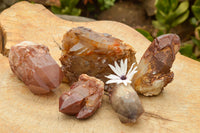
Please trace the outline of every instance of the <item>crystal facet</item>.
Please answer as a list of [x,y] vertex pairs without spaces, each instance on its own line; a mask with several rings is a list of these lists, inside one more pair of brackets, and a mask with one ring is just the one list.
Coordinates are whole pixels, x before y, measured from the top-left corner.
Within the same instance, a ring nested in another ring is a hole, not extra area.
[[179,37],[175,34],[167,34],[160,36],[155,39],[154,40],[148,48],[141,59],[141,60],[138,66],[138,71],[133,78],[133,84],[132,84],[137,92],[146,96],[151,96],[160,94],[165,86],[173,80],[174,75],[172,71],[170,71],[170,69],[175,59],[176,54],[179,50],[181,42]]
[[104,90],[104,83],[100,80],[94,77],[91,77],[85,74],[83,74],[79,76],[79,80],[73,84],[70,88],[70,91],[63,94],[61,96],[59,100],[59,111],[66,114],[71,115],[77,115],[75,116],[79,119],[84,119],[89,117],[95,113],[95,112],[101,105],[102,98]]
[[46,46],[27,41],[25,41],[12,47],[11,47],[9,55],[9,61],[11,69],[16,76],[26,84],[33,93],[38,94],[44,94],[50,92],[50,90],[58,87],[62,81],[63,74],[59,66],[49,53],[49,49]]
[[63,45],[62,56],[60,59],[62,64],[62,68],[66,77],[68,82],[71,83],[75,82],[82,73],[88,74],[90,76],[94,76],[99,79],[100,79],[105,83],[108,79],[104,76],[113,73],[111,69],[109,68],[108,64],[114,65],[114,61],[117,61],[119,64],[121,59],[127,59],[128,63],[128,69],[129,69],[132,63],[136,62],[135,53],[134,49],[129,45],[125,43],[119,39],[112,37],[111,35],[98,33],[91,30],[87,28],[81,27],[77,27],[79,28],[74,28],[69,31],[64,35],[63,40]]

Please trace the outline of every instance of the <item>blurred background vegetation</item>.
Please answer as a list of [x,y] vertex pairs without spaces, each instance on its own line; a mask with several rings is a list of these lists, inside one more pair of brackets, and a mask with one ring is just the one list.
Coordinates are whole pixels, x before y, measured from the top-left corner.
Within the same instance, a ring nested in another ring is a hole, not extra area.
[[[145,36],[148,40],[152,41],[156,37],[163,34],[170,33],[175,33],[180,36],[182,41],[182,45],[180,50],[181,54],[189,57],[195,60],[200,61],[200,0],[29,0],[30,2],[35,3],[40,3],[44,5],[51,11],[56,14],[60,14],[78,16],[82,16],[98,20],[112,20],[121,22],[126,24],[134,28],[139,32]],[[0,11],[10,6],[20,0],[0,0]]]
[[82,12],[82,16],[83,15],[95,14],[96,12],[96,15],[101,11],[109,8],[114,5],[115,0],[60,0],[61,5],[60,7],[52,6],[51,9],[52,12],[58,14],[66,14],[79,16]]

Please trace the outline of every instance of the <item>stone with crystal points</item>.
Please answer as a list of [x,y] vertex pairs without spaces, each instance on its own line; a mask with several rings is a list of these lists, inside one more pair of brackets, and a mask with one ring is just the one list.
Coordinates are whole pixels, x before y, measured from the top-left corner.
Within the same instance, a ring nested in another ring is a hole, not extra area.
[[70,84],[78,80],[79,75],[83,73],[87,74],[90,76],[94,76],[99,79],[101,79],[104,83],[108,80],[105,76],[113,73],[111,69],[109,68],[108,64],[114,65],[114,61],[117,61],[119,64],[121,59],[127,59],[128,61],[128,69],[129,69],[132,63],[136,62],[135,53],[134,49],[129,45],[123,42],[122,40],[115,38],[108,34],[104,33],[98,33],[87,28],[81,27],[77,27],[79,28],[74,28],[69,31],[64,35],[63,40],[63,45],[62,56],[60,59],[62,64],[62,68],[64,72],[65,76]]
[[166,34],[161,36],[160,36],[155,39],[154,40],[148,48],[141,59],[139,64],[138,67],[138,72],[134,75],[132,84],[137,92],[146,96],[151,96],[160,94],[165,86],[173,80],[174,74],[170,69],[175,59],[176,54],[179,50],[181,42],[179,36],[175,34]]
[[101,106],[102,97],[104,92],[104,83],[100,80],[94,77],[91,77],[85,74],[83,74],[79,76],[79,80],[73,84],[70,88],[70,91],[65,93],[62,95],[61,96],[59,100],[59,111],[66,114],[71,115],[77,115],[75,116],[79,119],[84,119],[89,117],[94,114],[97,109]]
[[9,61],[11,69],[16,76],[27,85],[32,92],[36,94],[44,94],[50,92],[50,90],[57,88],[60,84],[62,80],[62,72],[59,66],[49,53],[49,51],[48,47],[31,42],[27,41],[25,41],[18,44],[16,45],[11,47],[9,55]]

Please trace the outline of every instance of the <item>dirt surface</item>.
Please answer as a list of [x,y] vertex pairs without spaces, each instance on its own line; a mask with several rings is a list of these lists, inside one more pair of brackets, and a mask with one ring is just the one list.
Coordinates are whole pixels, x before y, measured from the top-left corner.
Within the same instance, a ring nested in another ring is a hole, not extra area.
[[191,40],[191,36],[193,36],[194,32],[194,27],[188,22],[190,21],[187,21],[175,27],[170,31],[173,33],[175,33],[179,35],[181,39],[182,42],[185,42]]
[[149,27],[151,24],[151,18],[147,16],[147,15],[142,5],[142,3],[138,2],[124,1],[120,1],[122,2],[117,2],[114,6],[107,10],[102,12],[98,17],[99,20],[112,20],[124,23],[134,28],[142,28],[149,29]]

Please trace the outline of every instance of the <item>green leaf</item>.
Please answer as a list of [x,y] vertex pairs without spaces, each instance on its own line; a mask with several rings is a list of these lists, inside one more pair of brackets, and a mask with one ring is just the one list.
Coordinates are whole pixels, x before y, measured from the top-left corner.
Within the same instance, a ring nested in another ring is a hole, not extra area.
[[165,14],[160,10],[158,10],[156,15],[156,19],[159,20],[160,23],[165,23],[166,21],[167,14]]
[[178,0],[170,0],[171,10],[173,10],[173,11],[177,8],[178,4]]
[[200,47],[200,40],[199,40],[194,37],[192,37],[192,41],[199,49]]
[[157,37],[164,34],[165,33],[161,30],[160,29],[157,33],[156,37],[157,35]]
[[105,4],[104,8],[105,7],[107,9],[112,6],[114,5],[115,0],[104,0]]
[[171,23],[176,19],[187,11],[188,11],[189,3],[188,1],[185,1],[181,3],[175,11],[169,13],[167,18],[164,19],[166,19],[166,23]]
[[63,14],[76,15],[80,15],[81,11],[81,9],[76,8],[76,6],[79,2],[79,0],[61,0],[61,7],[58,7],[52,6],[51,9],[52,12],[58,14]]
[[182,23],[188,18],[189,14],[189,2],[187,0],[182,2],[178,5],[179,1],[177,0],[156,0],[156,4],[155,4],[157,8],[156,15],[156,20],[158,21],[152,21],[153,24],[155,28],[156,28],[163,31],[164,33],[168,33],[172,27],[174,27],[181,23]]
[[170,5],[169,0],[157,0],[155,4],[155,5],[157,9],[157,10],[161,10],[163,13],[168,14],[170,9]]
[[70,1],[69,3],[69,7],[72,11],[73,7],[74,9],[77,4],[78,4],[79,0],[68,0]]
[[166,26],[163,25],[158,22],[160,21],[152,21],[152,23],[154,26],[156,28],[160,30],[166,31],[164,30],[166,30]]
[[194,4],[193,6],[192,4],[192,11],[195,17],[199,20],[200,20],[200,0],[196,0]]
[[190,44],[186,44],[180,48],[180,53],[189,57],[193,54],[193,50],[192,52],[193,48],[194,47]]
[[196,18],[194,17],[193,16],[190,20],[190,24],[191,24],[196,27],[197,25],[198,27],[198,22]]
[[135,29],[139,32],[148,39],[148,40],[152,42],[153,40],[153,38],[149,32],[145,30],[141,29]]
[[117,0],[97,0],[99,7],[100,5],[100,10],[104,10],[109,8],[115,4],[113,3]]
[[181,2],[177,9],[176,9],[174,13],[176,17],[177,17],[182,14],[186,12],[188,10],[189,6],[189,2],[188,1],[184,1],[182,2]]
[[199,20],[200,20],[200,6],[194,6],[193,4],[192,9],[192,11],[195,17]]
[[181,47],[179,51],[180,51],[181,54],[191,58],[197,60],[197,57],[194,55],[193,50],[193,46],[190,44],[185,44],[185,45]]
[[61,13],[64,14],[70,14],[70,9],[67,5],[65,8],[61,10]]
[[177,25],[182,23],[188,18],[189,14],[189,9],[188,11],[179,17],[174,21],[173,20],[172,27],[178,26]]
[[61,14],[61,8],[59,8],[55,6],[51,6],[51,11],[56,14]]
[[81,9],[75,8],[73,8],[71,12],[71,15],[79,16],[81,13]]

